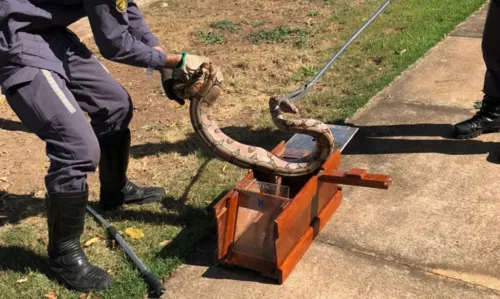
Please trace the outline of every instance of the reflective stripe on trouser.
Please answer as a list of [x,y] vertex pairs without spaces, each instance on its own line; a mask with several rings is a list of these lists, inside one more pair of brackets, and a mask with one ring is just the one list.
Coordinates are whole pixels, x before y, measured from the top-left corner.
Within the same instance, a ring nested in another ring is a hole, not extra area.
[[[62,192],[82,190],[86,187],[86,175],[95,171],[100,158],[100,150],[98,138],[105,140],[116,131],[123,131],[127,129],[131,119],[133,110],[130,97],[126,91],[108,72],[103,66],[82,43],[69,37],[70,41],[65,42],[66,59],[63,63],[68,73],[69,82],[58,74],[47,70],[35,70],[36,77],[32,78],[27,76],[24,83],[11,87],[5,94],[8,102],[25,126],[46,142],[46,151],[51,163],[45,179],[47,190],[51,192]],[[23,67],[18,72],[34,73],[32,67]],[[91,119],[90,125],[83,112],[87,112]]]
[[75,113],[76,111],[75,107],[73,106],[64,93],[58,85],[53,76],[51,72],[47,70],[41,70],[42,73],[47,80],[47,82],[50,86],[59,99],[68,110],[71,114]]
[[26,127],[46,143],[46,152],[51,162],[45,179],[46,187],[49,192],[65,192],[81,190],[85,190],[87,174],[95,171],[100,157],[99,145],[94,132],[71,92],[67,88],[64,80],[56,74],[41,69],[39,74],[30,82],[6,93],[8,103]]

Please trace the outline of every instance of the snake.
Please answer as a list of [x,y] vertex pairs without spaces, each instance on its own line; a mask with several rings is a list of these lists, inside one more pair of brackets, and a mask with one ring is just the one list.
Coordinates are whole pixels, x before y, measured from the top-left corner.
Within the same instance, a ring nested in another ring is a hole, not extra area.
[[288,100],[281,102],[276,95],[269,98],[269,109],[273,123],[281,132],[308,135],[314,138],[315,142],[314,150],[303,157],[292,159],[284,159],[260,147],[243,144],[226,135],[218,126],[213,115],[213,108],[217,100],[222,94],[224,80],[220,69],[212,63],[204,63],[200,67],[189,84],[185,84],[181,87],[177,86],[177,90],[184,88],[184,93],[188,95],[190,102],[189,110],[191,123],[196,134],[205,146],[220,159],[244,169],[250,169],[282,177],[297,177],[312,174],[322,167],[334,151],[334,138],[328,126],[322,122],[314,119],[286,119],[283,114],[298,114],[300,110]]

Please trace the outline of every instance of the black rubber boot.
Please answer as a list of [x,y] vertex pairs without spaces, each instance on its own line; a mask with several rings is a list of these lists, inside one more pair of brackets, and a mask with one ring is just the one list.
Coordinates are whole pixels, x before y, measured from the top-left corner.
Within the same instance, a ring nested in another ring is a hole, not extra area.
[[496,132],[500,131],[500,99],[496,99],[485,95],[485,96],[482,102],[480,110],[473,117],[454,126],[454,130],[455,138],[462,139],[468,139],[476,137],[484,133]]
[[124,204],[142,204],[162,201],[166,195],[163,188],[155,187],[139,187],[128,180],[126,174],[129,161],[130,135],[130,131],[128,130],[113,133],[113,135],[108,135],[100,140],[101,152],[101,157],[99,167],[99,175],[101,184],[100,193],[100,208],[104,211],[112,210]]
[[86,292],[104,290],[110,286],[111,282],[110,276],[103,270],[90,264],[87,259],[82,249],[80,242],[80,237],[84,230],[85,211],[88,199],[88,190],[84,191],[63,193],[49,193],[46,199],[49,239],[48,251],[49,257],[49,268],[57,281],[64,285],[69,289],[81,292]]

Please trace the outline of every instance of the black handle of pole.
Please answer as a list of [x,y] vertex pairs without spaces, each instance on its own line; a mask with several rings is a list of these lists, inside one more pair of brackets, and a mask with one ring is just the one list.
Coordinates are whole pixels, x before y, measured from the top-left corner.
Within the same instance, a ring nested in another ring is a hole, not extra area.
[[109,226],[107,229],[108,233],[116,240],[125,251],[129,257],[135,265],[139,270],[149,288],[149,298],[160,298],[164,294],[165,290],[162,284],[154,275],[143,263],[130,248],[125,241],[118,232],[118,230],[113,226]]
[[160,297],[164,294],[165,290],[162,284],[154,275],[150,270],[146,270],[143,274],[143,277],[146,283],[148,284],[149,288],[149,296],[154,298],[158,298]]
[[149,298],[159,298],[163,295],[165,290],[162,284],[146,266],[142,262],[135,254],[130,248],[125,241],[120,235],[115,227],[111,225],[101,216],[94,210],[91,207],[87,206],[87,211],[100,221],[105,227],[110,237],[118,242],[132,261],[142,274],[144,280],[149,287]]

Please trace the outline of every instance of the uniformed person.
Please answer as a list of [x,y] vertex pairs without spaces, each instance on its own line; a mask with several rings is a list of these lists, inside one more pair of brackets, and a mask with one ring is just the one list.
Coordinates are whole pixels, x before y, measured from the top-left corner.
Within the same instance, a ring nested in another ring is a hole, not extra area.
[[[101,269],[90,264],[81,248],[80,239],[84,226],[85,209],[88,199],[87,174],[93,173],[99,165],[100,193],[100,206],[102,210],[113,210],[125,203],[141,203],[161,201],[165,194],[163,188],[139,187],[129,181],[126,175],[129,157],[130,131],[128,127],[132,117],[132,102],[128,93],[107,71],[93,55],[67,27],[84,16],[88,17],[96,43],[103,57],[112,61],[165,73],[166,69],[173,70],[177,79],[189,80],[194,70],[203,62],[210,61],[206,57],[166,53],[147,26],[136,4],[130,0],[0,0],[0,86],[10,106],[25,126],[45,142],[50,164],[45,180],[47,192],[46,202],[49,234],[49,268],[57,279],[71,289],[84,292],[106,289],[111,283],[109,275]],[[84,112],[90,116],[90,123],[85,119]]]
[[467,139],[476,137],[484,133],[500,130],[500,33],[500,0],[492,0],[488,12],[483,35],[482,46],[483,56],[487,69],[483,86],[484,97],[482,101],[480,110],[471,118],[455,125],[455,137],[461,139]]

